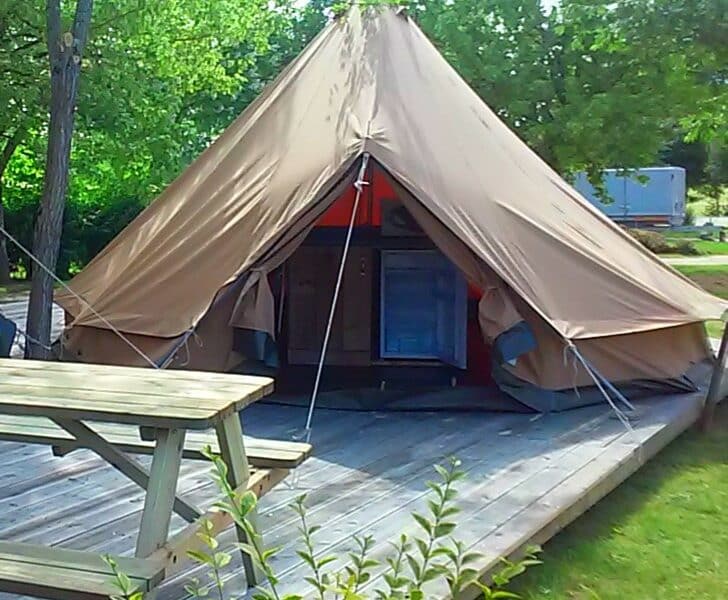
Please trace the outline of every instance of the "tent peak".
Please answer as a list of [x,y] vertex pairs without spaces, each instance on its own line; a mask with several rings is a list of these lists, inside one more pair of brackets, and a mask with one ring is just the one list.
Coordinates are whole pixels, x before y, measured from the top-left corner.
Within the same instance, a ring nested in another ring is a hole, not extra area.
[[391,11],[396,15],[401,17],[408,18],[407,6],[403,4],[399,4],[395,2],[380,2],[369,0],[350,0],[344,1],[332,7],[334,21],[348,17],[353,11],[358,9],[362,13],[369,10],[378,12]]

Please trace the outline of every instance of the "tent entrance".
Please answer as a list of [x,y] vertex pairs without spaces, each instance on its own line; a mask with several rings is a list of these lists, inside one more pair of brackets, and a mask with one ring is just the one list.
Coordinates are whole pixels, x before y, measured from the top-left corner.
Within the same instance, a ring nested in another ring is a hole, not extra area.
[[[399,199],[382,169],[373,160],[365,178],[371,183],[363,192],[356,215],[328,344],[322,385],[324,390],[359,389],[413,390],[492,386],[489,346],[484,341],[478,322],[477,297],[471,297],[464,275],[420,228]],[[269,278],[276,297],[276,313],[282,315],[282,327],[276,343],[279,366],[275,374],[279,391],[308,391],[319,360],[338,272],[353,208],[354,191],[348,187],[317,220],[303,242]]]

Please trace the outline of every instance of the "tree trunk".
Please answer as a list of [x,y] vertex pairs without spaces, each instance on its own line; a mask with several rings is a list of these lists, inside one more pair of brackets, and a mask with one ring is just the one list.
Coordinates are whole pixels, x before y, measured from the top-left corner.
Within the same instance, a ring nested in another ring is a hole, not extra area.
[[87,39],[92,11],[93,0],[77,0],[75,16],[72,31],[62,34],[60,0],[47,0],[47,29],[51,82],[50,118],[44,188],[34,234],[33,253],[42,266],[34,263],[28,314],[27,329],[26,358],[51,358],[49,349],[52,319],[53,277],[59,254],[68,177],[75,105],[83,50]]
[[25,127],[19,126],[11,137],[6,142],[0,154],[0,284],[10,283],[10,268],[7,250],[6,239],[1,230],[5,228],[3,197],[3,179],[5,171],[15,151],[25,134]]

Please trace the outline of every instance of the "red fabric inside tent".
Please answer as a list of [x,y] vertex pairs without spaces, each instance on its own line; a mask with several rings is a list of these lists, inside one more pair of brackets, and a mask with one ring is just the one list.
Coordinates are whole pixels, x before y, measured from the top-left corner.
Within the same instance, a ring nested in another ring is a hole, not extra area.
[[[364,186],[359,205],[355,222],[355,226],[367,226],[380,227],[382,220],[381,202],[398,202],[397,196],[383,172],[377,168],[369,171],[369,175],[366,179],[370,183]],[[317,223],[317,227],[348,227],[356,195],[356,190],[352,185],[333,204],[322,216]]]

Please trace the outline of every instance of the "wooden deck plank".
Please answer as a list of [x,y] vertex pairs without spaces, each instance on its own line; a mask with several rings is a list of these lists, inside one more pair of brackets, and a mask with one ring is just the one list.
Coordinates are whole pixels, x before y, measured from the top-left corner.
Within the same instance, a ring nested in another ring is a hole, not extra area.
[[[319,546],[324,554],[343,556],[353,549],[351,535],[373,531],[377,534],[380,550],[388,549],[388,540],[396,539],[403,526],[413,528],[414,524],[409,517],[409,510],[416,501],[423,501],[427,493],[425,482],[434,476],[432,464],[439,462],[452,452],[461,456],[464,460],[487,457],[486,461],[490,468],[511,464],[519,458],[513,454],[513,445],[505,444],[498,431],[513,429],[513,424],[522,421],[521,416],[494,417],[492,424],[480,421],[480,427],[465,429],[466,436],[456,419],[441,437],[421,437],[411,452],[391,456],[391,445],[384,448],[388,456],[387,466],[362,479],[352,478],[339,485],[321,484],[321,488],[312,490],[308,497],[311,504],[308,519],[311,525],[322,525],[323,529],[317,536]],[[269,522],[261,522],[270,543],[284,548],[276,559],[280,573],[284,575],[283,587],[287,586],[287,580],[296,581],[304,570],[299,557],[295,554],[297,517],[289,510],[283,512],[273,511]],[[541,422],[545,435],[541,435],[543,444],[553,444],[552,435],[556,429],[550,428],[551,423]],[[568,414],[565,419],[581,425],[582,419]],[[451,452],[442,452],[443,446]]]
[[[666,445],[698,420],[705,393],[684,396],[684,406],[678,406],[674,403],[664,402],[656,405],[641,424],[635,428],[635,434],[625,433],[571,471],[561,482],[529,503],[523,502],[520,510],[480,539],[470,541],[472,547],[486,552],[486,557],[478,567],[485,578],[497,565],[500,556],[512,556],[527,545],[533,543],[541,544],[549,539],[636,471]],[[475,598],[478,594],[472,589],[465,597]],[[434,593],[445,595],[443,590],[438,590]]]
[[[106,548],[115,553],[122,553],[125,546],[133,537],[135,528],[138,524],[140,506],[138,499],[135,504],[134,499],[115,504],[115,512],[104,514],[102,509],[98,510],[99,517],[108,517],[105,529],[103,523],[89,532],[74,526],[72,536],[54,538],[52,543],[68,544],[80,549],[97,549]],[[351,437],[352,433],[360,429],[361,425],[378,419],[372,416],[353,413],[337,413],[336,424],[342,424],[341,428],[331,428],[318,430],[316,441],[317,446],[340,448],[345,440]],[[189,489],[184,477],[180,488],[190,500],[204,507],[204,498],[208,501],[214,496],[208,473],[209,467],[197,463],[195,470],[197,477],[191,479],[195,484],[195,489]],[[280,418],[279,406],[256,406],[246,411],[246,416],[251,416],[254,423],[252,430],[262,434],[269,429],[260,429],[261,421],[274,423],[273,433],[280,436],[283,431],[292,429],[285,424],[285,418]],[[299,415],[305,417],[305,411],[284,409],[284,414],[289,415],[289,420],[295,423],[300,422]],[[275,490],[285,489],[285,483]],[[58,528],[59,534],[64,534],[63,528]],[[113,530],[114,534],[110,536],[108,530]],[[301,469],[309,466],[307,461]],[[256,421],[259,428],[255,429]],[[250,425],[245,428],[251,430]],[[177,523],[178,527],[183,524]]]
[[[509,493],[512,488],[541,474],[548,465],[561,460],[571,452],[576,451],[573,444],[562,444],[559,437],[542,436],[542,439],[530,443],[521,437],[517,446],[502,443],[501,439],[483,440],[473,447],[470,455],[458,454],[469,477],[460,485],[459,505],[463,511],[462,518],[467,519],[468,511],[473,512]],[[409,485],[405,490],[396,490],[395,499],[385,496],[359,509],[359,516],[351,513],[346,515],[346,524],[354,523],[354,528],[334,529],[336,536],[332,535],[330,523],[318,538],[325,554],[343,557],[352,549],[352,534],[374,533],[378,541],[371,556],[382,558],[390,551],[388,541],[394,539],[403,531],[416,534],[418,528],[410,516],[413,510],[424,512],[428,495],[425,480],[435,478],[430,461],[417,485]],[[584,428],[581,423],[560,436],[566,437],[576,430],[583,429],[583,435],[600,435],[609,424],[601,413]],[[288,558],[292,563],[291,568],[285,569],[284,582],[295,581],[306,568],[293,554],[282,558]],[[345,561],[339,558],[330,568],[342,567]],[[474,491],[487,489],[487,494],[476,495]],[[548,421],[540,424],[550,432]]]
[[[332,525],[318,534],[325,547],[340,552],[347,548],[345,537],[356,531],[374,531],[382,546],[408,522],[409,509],[422,507],[425,480],[433,478],[431,463],[456,452],[471,474],[460,489],[464,521],[459,532],[486,551],[511,533],[524,539],[543,528],[546,536],[574,508],[594,502],[600,483],[635,468],[622,426],[602,406],[532,419],[531,415],[432,413],[361,413],[337,411],[317,411],[314,428],[315,455],[260,501],[260,521],[267,543],[285,545],[277,561],[288,589],[298,587],[287,580],[301,572],[292,550],[296,542],[295,519],[286,506],[297,494],[308,492],[313,522]],[[49,490],[50,520],[32,518],[23,523],[22,506],[13,507],[7,515],[0,510],[0,538],[43,540],[44,531],[53,544],[118,554],[130,553],[141,507],[140,495],[108,469],[83,465],[77,489],[54,472],[52,465],[87,461],[88,453],[82,450],[62,459],[32,452],[24,465],[22,446],[0,441],[0,452],[9,447],[18,460],[6,473],[14,476],[16,489],[25,490],[17,499],[32,499],[34,514],[43,507],[42,491]],[[634,425],[650,440],[658,439],[663,431],[680,432],[693,417],[684,396],[640,402],[638,408],[645,413]],[[246,409],[246,434],[289,439],[305,420],[305,409],[259,404]],[[208,476],[209,467],[203,462],[184,461],[179,491],[199,506],[212,499],[215,489]],[[203,571],[193,568],[184,570],[160,587],[158,600],[184,599],[183,582]],[[225,574],[229,595],[242,594],[244,582],[240,560],[237,556]],[[21,482],[33,478],[28,461],[43,468],[36,494]],[[230,546],[235,540],[232,529],[221,536],[222,546]],[[8,500],[0,486],[0,502],[5,507]],[[74,524],[86,519],[91,531]],[[178,518],[171,526],[177,530],[183,525]],[[513,539],[502,547],[513,548]]]
[[[51,498],[52,508],[48,514],[40,514],[28,520],[23,513],[9,516],[7,527],[3,518],[0,534],[4,539],[17,539],[23,541],[66,546],[81,550],[90,549],[93,544],[87,540],[101,539],[100,551],[106,541],[121,536],[129,536],[126,546],[116,551],[107,546],[109,552],[113,554],[124,554],[135,540],[143,505],[143,496],[136,485],[101,463],[88,484],[84,486],[76,485],[77,490],[68,492],[67,504],[58,504]],[[198,488],[210,488],[210,480],[207,472],[200,470],[196,462],[183,466],[183,474],[180,479],[180,488],[190,498]],[[198,503],[204,509],[215,496],[209,492],[206,496],[207,504]]]

